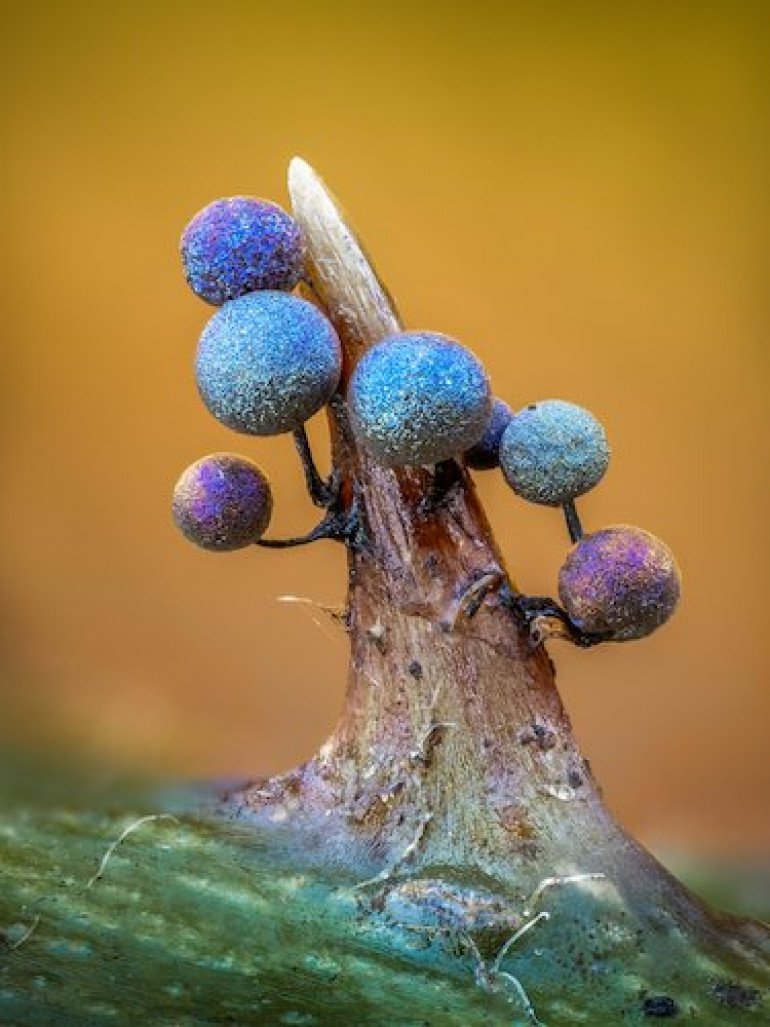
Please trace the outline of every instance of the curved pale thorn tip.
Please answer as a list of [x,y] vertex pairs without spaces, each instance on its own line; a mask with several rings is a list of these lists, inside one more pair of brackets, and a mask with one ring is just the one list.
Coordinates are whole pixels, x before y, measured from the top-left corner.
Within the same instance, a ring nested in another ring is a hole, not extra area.
[[318,177],[311,165],[300,156],[295,155],[290,159],[288,167],[288,174],[289,184],[291,185],[292,181],[299,181],[304,177],[309,178],[314,177]]
[[320,183],[320,177],[312,166],[302,157],[293,157],[288,163],[288,194],[293,197]]
[[339,334],[351,340],[350,349],[357,354],[367,349],[371,344],[400,329],[400,322],[392,299],[378,276],[361,243],[348,223],[339,204],[319,174],[302,158],[294,156],[288,166],[288,190],[293,214],[303,233],[307,254],[307,272],[315,299],[320,302]]

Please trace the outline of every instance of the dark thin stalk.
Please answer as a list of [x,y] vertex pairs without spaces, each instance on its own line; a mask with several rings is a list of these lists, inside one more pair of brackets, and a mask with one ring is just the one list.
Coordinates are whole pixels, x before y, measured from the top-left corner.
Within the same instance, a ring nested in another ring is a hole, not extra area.
[[513,591],[506,582],[499,589],[499,594],[502,604],[513,612],[524,626],[542,642],[543,640],[541,628],[543,620],[551,621],[554,627],[559,626],[561,630],[552,633],[564,639],[582,648],[587,648],[614,640],[609,633],[591,633],[583,631],[570,617],[566,610],[550,597],[529,596]]
[[322,521],[306,535],[285,539],[260,539],[253,544],[267,548],[282,549],[303,546],[322,539],[328,539],[342,542],[352,550],[361,550],[368,544],[359,511],[359,504],[355,501],[349,510],[328,512]]
[[302,546],[323,539],[339,539],[343,537],[343,533],[341,529],[340,518],[335,515],[326,517],[311,531],[307,535],[285,539],[259,539],[255,545],[267,548],[281,549]]
[[331,482],[327,483],[320,474],[314,460],[304,425],[293,432],[296,448],[302,464],[306,485],[309,495],[314,505],[321,507],[328,507],[333,497],[332,493]]
[[578,542],[583,536],[583,529],[573,498],[563,504],[563,510],[570,538],[573,544]]

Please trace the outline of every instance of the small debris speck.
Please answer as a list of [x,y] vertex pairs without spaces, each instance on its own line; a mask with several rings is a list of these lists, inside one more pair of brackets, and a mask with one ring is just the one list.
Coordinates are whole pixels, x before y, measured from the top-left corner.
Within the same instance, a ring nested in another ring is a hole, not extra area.
[[525,727],[519,733],[519,741],[522,745],[526,745],[536,743],[537,747],[543,751],[547,751],[555,746],[557,740],[555,732],[548,726],[535,720],[532,724]]

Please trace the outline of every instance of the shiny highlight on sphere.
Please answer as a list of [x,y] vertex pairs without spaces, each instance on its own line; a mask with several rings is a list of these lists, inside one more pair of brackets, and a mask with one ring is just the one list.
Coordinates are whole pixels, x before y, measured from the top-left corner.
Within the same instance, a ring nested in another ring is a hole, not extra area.
[[329,401],[337,386],[342,368],[342,353],[339,340],[331,324],[318,309],[309,302],[283,292],[265,291],[246,295],[227,303],[210,319],[201,336],[196,361],[196,372],[199,392],[207,408],[222,423],[238,432],[258,436],[279,434],[297,429]]
[[258,466],[245,458],[230,453],[217,453],[205,457],[195,462],[184,471],[174,489],[172,504],[173,517],[178,528],[187,539],[202,548],[214,551],[232,551],[255,543],[267,529],[272,511],[272,497],[269,482]]
[[480,440],[465,452],[466,464],[474,470],[486,470],[496,468],[499,464],[499,450],[502,436],[513,416],[513,412],[507,404],[495,397],[490,420]]
[[227,301],[256,290],[292,290],[303,275],[304,248],[300,229],[296,222],[276,204],[265,200],[241,196],[216,200],[196,214],[183,232],[180,249],[186,280],[195,293],[209,303],[219,306]]
[[584,408],[568,402],[554,399],[531,404],[516,414],[506,428],[500,443],[499,460],[506,480],[515,493],[531,502],[544,505],[558,506],[589,491],[601,480],[608,467],[610,452],[605,432],[598,420]]
[[673,555],[665,544],[649,532],[632,526],[620,525],[606,528],[582,538],[570,552],[559,573],[559,594],[563,605],[573,621],[585,632],[608,635],[618,642],[646,637],[668,620],[676,608],[681,592],[681,575]]
[[477,358],[457,342],[437,333],[405,332],[388,337],[371,348],[360,361],[351,378],[348,397],[352,429],[359,441],[378,461],[387,466],[431,465],[458,455],[479,440],[488,424],[492,409],[492,399],[487,375]]

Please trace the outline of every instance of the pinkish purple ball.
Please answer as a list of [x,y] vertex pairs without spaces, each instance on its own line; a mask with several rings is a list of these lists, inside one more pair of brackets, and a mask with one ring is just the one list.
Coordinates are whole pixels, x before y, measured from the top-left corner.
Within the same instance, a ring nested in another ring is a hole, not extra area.
[[679,601],[681,590],[681,575],[675,560],[667,546],[653,535],[639,528],[623,525],[606,528],[583,537],[570,552],[559,573],[559,594],[567,613],[580,629],[591,634],[605,634],[617,641],[637,639],[649,635],[671,617]]
[[269,482],[259,467],[251,461],[239,456],[227,453],[216,453],[198,460],[185,470],[174,488],[172,510],[177,527],[188,540],[204,549],[216,551],[232,551],[255,543],[267,529],[272,511],[272,497]]
[[250,197],[239,196],[216,200],[200,211],[185,228],[181,241],[181,256],[186,278],[193,291],[204,300],[217,306],[250,292],[264,289],[290,291],[296,286],[302,275],[304,260],[304,248],[300,229],[296,222],[275,203]]

